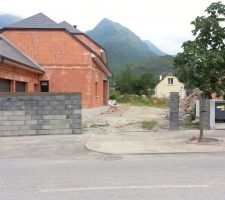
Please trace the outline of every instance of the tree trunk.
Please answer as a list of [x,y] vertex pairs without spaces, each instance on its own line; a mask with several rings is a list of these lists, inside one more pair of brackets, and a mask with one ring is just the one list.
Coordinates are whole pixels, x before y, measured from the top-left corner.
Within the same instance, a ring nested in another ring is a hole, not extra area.
[[201,94],[199,99],[200,107],[200,130],[199,141],[202,141],[204,132],[204,121],[205,107],[205,98],[204,93],[202,97]]

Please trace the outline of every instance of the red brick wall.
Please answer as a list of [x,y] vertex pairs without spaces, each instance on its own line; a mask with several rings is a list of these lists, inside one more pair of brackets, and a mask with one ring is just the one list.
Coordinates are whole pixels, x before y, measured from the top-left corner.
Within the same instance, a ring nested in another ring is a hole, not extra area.
[[89,47],[93,50],[100,56],[101,56],[101,48],[93,42],[88,38],[81,34],[75,34],[75,38],[76,37]]
[[[30,30],[6,30],[1,34],[7,39],[29,56],[46,70],[45,75],[40,76],[40,80],[49,80],[49,92],[82,92],[82,104],[84,108],[103,106],[103,80],[108,78],[94,63],[90,52],[79,43],[74,37],[63,31]],[[100,52],[100,48],[89,40],[83,39],[91,48],[95,48],[96,52]],[[97,98],[95,92],[95,83],[98,82],[98,93]]]
[[[93,79],[92,80],[92,89],[93,93],[92,97],[92,102],[98,106],[104,105],[107,103],[105,102],[104,101],[104,87],[103,83],[104,79],[108,84],[108,77],[100,70],[99,69],[94,63],[93,66],[91,70]],[[106,95],[108,100],[108,95],[109,91],[107,86]],[[97,96],[96,93],[96,82],[97,84]]]
[[26,54],[36,61],[39,65],[44,66],[74,66],[79,65],[79,66],[91,64],[92,61],[90,52],[78,42],[72,36],[65,32],[60,30],[56,31],[34,30],[7,30],[2,33],[2,35],[20,49]]
[[[39,74],[37,73],[22,69],[19,68],[15,66],[8,64],[0,62],[0,78],[6,79],[14,81],[19,81],[28,83],[27,84],[27,92],[36,92],[34,88],[35,88],[35,84],[39,84]],[[13,93],[15,90],[15,83],[14,85],[12,81],[11,90]]]
[[[52,92],[74,92],[74,91],[83,93],[82,94],[82,104],[83,108],[87,108],[96,107],[104,105],[103,98],[103,80],[106,79],[107,81],[107,76],[101,71],[100,70],[88,67],[77,68],[73,67],[64,67],[66,68],[58,67],[59,68],[53,67],[45,67],[46,73],[41,76],[40,75],[40,80],[49,80],[49,91]],[[97,94],[96,96],[95,85],[96,81],[98,83],[97,86]],[[106,92],[108,93],[108,89]]]

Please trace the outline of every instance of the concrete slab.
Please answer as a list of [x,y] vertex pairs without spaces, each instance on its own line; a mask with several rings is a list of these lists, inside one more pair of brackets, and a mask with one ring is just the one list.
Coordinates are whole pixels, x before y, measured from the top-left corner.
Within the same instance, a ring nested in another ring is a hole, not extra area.
[[[225,140],[218,144],[198,144],[188,143],[187,141],[194,136],[198,137],[199,130],[183,130],[181,131],[172,131],[159,133],[151,132],[132,132],[115,133],[107,135],[99,135],[95,134],[91,136],[89,140],[85,146],[90,150],[91,150],[103,153],[116,154],[136,154],[159,153],[176,153],[211,152],[218,152],[225,151]],[[205,137],[209,137],[216,138],[223,140],[225,136],[225,131],[205,131]]]

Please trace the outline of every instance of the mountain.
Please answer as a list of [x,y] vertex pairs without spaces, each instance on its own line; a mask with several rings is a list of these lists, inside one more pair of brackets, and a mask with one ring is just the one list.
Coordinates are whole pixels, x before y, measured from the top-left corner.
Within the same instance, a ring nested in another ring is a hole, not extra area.
[[147,44],[131,31],[127,28],[117,23],[105,18],[92,30],[87,32],[86,34],[93,39],[107,50],[109,62],[109,66],[112,71],[116,71],[120,70],[120,68],[128,63],[150,57],[157,56],[157,54],[149,48]]
[[16,22],[22,19],[23,18],[14,15],[6,14],[2,14],[4,15],[0,15],[0,28],[1,28],[8,25]]
[[162,51],[156,46],[151,42],[147,40],[145,40],[143,41],[147,44],[151,51],[153,51],[156,55],[161,56],[163,56],[168,55]]
[[149,72],[153,73],[157,75],[163,74],[167,74],[169,72],[173,72],[173,61],[174,57],[169,55],[165,55],[167,56],[161,56],[150,58],[144,59],[140,61],[132,63],[133,64],[128,65],[132,70],[135,74],[139,74],[143,72]]

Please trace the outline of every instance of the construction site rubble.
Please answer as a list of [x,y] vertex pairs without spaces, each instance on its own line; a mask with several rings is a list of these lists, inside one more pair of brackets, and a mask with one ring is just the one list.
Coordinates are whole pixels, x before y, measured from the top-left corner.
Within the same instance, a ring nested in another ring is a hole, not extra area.
[[189,117],[190,117],[190,116],[195,108],[196,101],[201,93],[202,92],[198,89],[194,89],[192,93],[186,98],[183,100],[182,101],[180,105],[180,116],[181,120],[185,119]]

